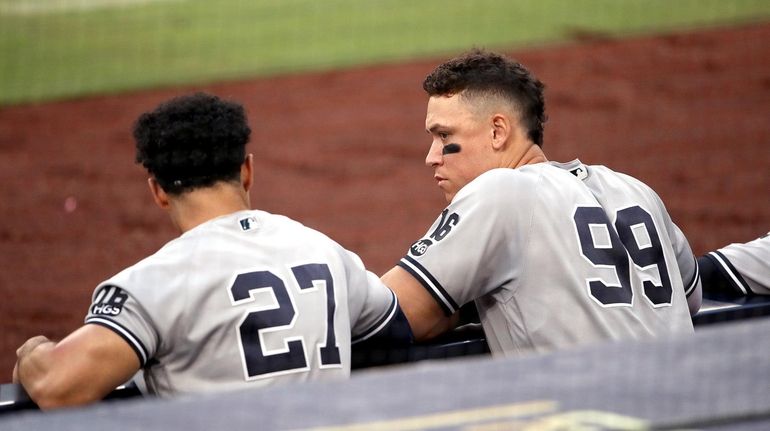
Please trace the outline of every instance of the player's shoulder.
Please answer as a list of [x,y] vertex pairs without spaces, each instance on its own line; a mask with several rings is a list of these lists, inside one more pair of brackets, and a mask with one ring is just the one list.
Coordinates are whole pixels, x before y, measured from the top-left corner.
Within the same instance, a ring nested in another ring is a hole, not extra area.
[[591,184],[596,185],[607,194],[611,194],[643,197],[645,201],[652,202],[659,206],[663,206],[662,201],[657,192],[649,185],[643,181],[629,174],[615,170],[603,165],[585,165],[587,172],[587,181]]
[[615,170],[604,165],[586,165],[588,171],[588,175],[606,181],[613,181],[648,190],[652,190],[651,187],[639,179],[629,174]]
[[198,242],[200,237],[215,237],[221,235],[225,237],[232,237],[232,235],[261,236],[267,239],[277,235],[289,241],[294,240],[309,240],[313,238],[318,238],[322,240],[328,240],[326,236],[294,219],[283,215],[255,209],[241,211],[216,218],[207,222],[184,234],[170,243],[165,247],[171,250],[178,248],[187,249],[190,244]]
[[266,235],[284,243],[287,247],[298,247],[308,251],[313,250],[328,257],[332,254],[339,256],[347,256],[351,253],[335,240],[324,233],[287,216],[267,212],[260,210],[253,210],[251,213],[257,216],[255,220],[256,225],[259,230]]
[[487,196],[491,193],[495,194],[509,190],[531,190],[530,186],[537,184],[546,167],[543,163],[542,164],[528,165],[517,168],[497,168],[486,171],[481,174],[461,189],[458,195],[471,193],[482,192]]
[[261,220],[263,224],[263,228],[277,233],[288,238],[296,238],[302,241],[309,241],[318,242],[336,247],[341,247],[337,242],[327,235],[320,231],[306,225],[301,222],[284,215],[270,213],[263,211],[256,211],[262,216]]
[[192,263],[206,261],[205,252],[217,242],[226,242],[226,238],[234,232],[246,232],[261,225],[264,215],[254,211],[241,211],[212,219],[198,225],[166,243],[156,251],[124,269],[102,283],[102,285],[116,285],[131,291],[147,289],[155,283],[164,285],[185,275],[190,275],[197,271],[207,271],[205,267]]
[[188,260],[190,249],[185,247],[191,245],[181,238],[174,238],[154,253],[125,268],[100,284],[97,289],[106,286],[117,286],[136,295],[140,291],[149,289],[160,284],[165,284],[166,280],[173,278],[175,274],[189,270]]
[[516,214],[527,214],[533,207],[535,202],[540,199],[543,171],[548,169],[544,166],[527,166],[513,169],[509,168],[498,168],[486,171],[467,184],[459,191],[450,204],[450,210],[462,215],[471,212],[482,214],[489,220],[493,219],[496,215],[512,217]]

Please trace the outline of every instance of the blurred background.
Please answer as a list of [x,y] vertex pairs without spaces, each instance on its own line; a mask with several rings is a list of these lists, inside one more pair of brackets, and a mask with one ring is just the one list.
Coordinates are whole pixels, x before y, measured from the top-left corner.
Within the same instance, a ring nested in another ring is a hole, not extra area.
[[594,37],[618,37],[765,21],[770,15],[770,4],[763,0],[577,0],[566,2],[555,0],[357,0],[225,0],[214,2],[198,0],[0,0],[0,103],[7,105],[164,86],[333,69],[365,64],[380,64],[454,53],[472,46],[510,49],[515,47],[554,44]]
[[257,155],[257,184],[252,193],[254,207],[289,216],[326,233],[362,257],[368,267],[379,274],[390,268],[440,213],[444,203],[422,162],[429,143],[423,130],[425,98],[420,87],[423,77],[438,63],[473,46],[508,52],[533,70],[547,85],[546,149],[552,159],[565,161],[579,156],[586,163],[603,164],[638,177],[657,190],[698,254],[731,242],[745,242],[770,230],[770,3],[766,0],[517,0],[223,0],[0,0],[0,382],[10,381],[16,347],[34,334],[62,337],[81,324],[96,284],[154,251],[176,235],[165,215],[154,207],[146,191],[144,171],[134,164],[130,127],[137,116],[169,97],[192,91],[209,91],[245,104],[253,127],[251,150]]

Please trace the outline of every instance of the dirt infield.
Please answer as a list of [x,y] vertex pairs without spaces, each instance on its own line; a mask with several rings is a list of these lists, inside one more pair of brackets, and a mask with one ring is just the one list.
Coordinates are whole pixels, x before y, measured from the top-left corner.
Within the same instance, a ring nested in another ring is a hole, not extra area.
[[[3,207],[0,229],[0,382],[10,381],[16,347],[28,337],[42,333],[58,339],[81,324],[95,284],[148,254],[176,235],[166,216],[152,205],[141,167],[134,165],[130,126],[137,115],[169,97],[194,90],[208,91],[245,103],[254,129],[250,149],[256,155],[256,184],[251,195],[254,207],[287,215],[325,232],[356,253],[378,274],[392,266],[412,242],[424,232],[445,203],[423,162],[429,141],[423,130],[425,101],[420,85],[422,78],[441,58],[422,62],[195,87],[180,88],[0,109],[0,187]],[[770,229],[770,24],[618,41],[594,39],[564,46],[512,52],[547,84],[546,148],[551,159],[565,161],[579,156],[585,163],[604,164],[644,180],[657,190],[698,254],[733,241],[747,241]]]

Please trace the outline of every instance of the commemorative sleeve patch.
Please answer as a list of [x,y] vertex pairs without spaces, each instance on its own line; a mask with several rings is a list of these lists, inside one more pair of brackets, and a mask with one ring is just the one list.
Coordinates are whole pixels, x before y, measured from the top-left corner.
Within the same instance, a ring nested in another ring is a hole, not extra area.
[[119,315],[128,297],[127,293],[117,286],[111,285],[106,285],[99,290],[91,306],[90,312],[94,315],[115,316]]
[[412,256],[418,257],[424,254],[427,250],[429,246],[433,244],[431,240],[427,239],[421,239],[416,242],[410,247],[409,251]]

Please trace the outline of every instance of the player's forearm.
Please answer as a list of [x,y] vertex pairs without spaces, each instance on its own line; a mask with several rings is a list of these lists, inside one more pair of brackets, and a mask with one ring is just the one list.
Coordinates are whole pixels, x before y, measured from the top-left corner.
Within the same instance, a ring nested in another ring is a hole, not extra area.
[[399,267],[395,267],[382,276],[381,280],[397,295],[399,304],[409,323],[415,341],[425,341],[440,335],[453,327],[453,321],[451,317],[446,316],[436,302],[420,284],[408,273]]
[[14,373],[14,382],[21,384],[24,388],[32,400],[42,408],[47,408],[50,403],[50,394],[54,388],[52,383],[53,355],[55,347],[55,343],[41,336],[30,339],[17,350],[17,361]]
[[438,319],[431,319],[432,325],[422,325],[419,336],[414,337],[416,341],[427,341],[443,334],[455,328],[459,319],[459,313],[455,313],[454,315],[448,317],[444,316]]
[[67,358],[62,353],[58,344],[42,337],[36,337],[31,339],[17,351],[18,358],[15,373],[14,380],[23,386],[30,398],[42,409],[50,409],[59,407],[83,404],[100,399],[100,394],[95,394],[87,384],[88,379],[72,375],[69,371]]

